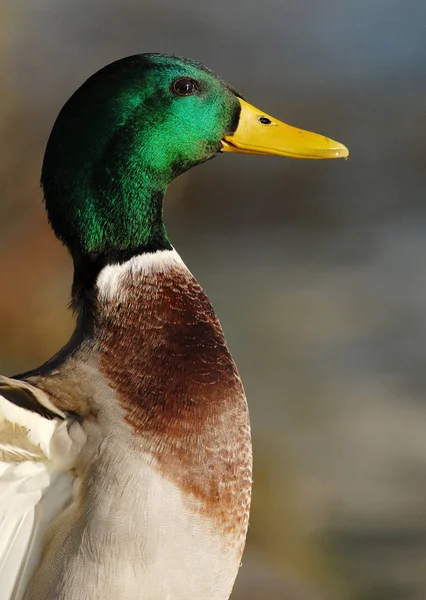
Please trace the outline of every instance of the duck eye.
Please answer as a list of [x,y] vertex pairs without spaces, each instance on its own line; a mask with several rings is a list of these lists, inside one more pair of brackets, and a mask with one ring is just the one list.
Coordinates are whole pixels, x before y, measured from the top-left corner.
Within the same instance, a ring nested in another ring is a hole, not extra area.
[[174,81],[172,85],[172,90],[177,94],[181,96],[186,96],[195,94],[199,90],[198,85],[196,81],[192,79],[183,77]]

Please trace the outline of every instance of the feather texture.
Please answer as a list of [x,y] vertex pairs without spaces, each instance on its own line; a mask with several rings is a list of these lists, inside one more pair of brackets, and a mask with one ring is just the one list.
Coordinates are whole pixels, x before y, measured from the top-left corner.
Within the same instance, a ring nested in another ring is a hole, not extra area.
[[73,481],[72,465],[85,439],[79,423],[54,407],[47,394],[25,382],[1,376],[0,381],[0,587],[2,600],[18,600],[22,598],[30,578],[39,562],[43,537],[50,524],[64,509],[72,499]]

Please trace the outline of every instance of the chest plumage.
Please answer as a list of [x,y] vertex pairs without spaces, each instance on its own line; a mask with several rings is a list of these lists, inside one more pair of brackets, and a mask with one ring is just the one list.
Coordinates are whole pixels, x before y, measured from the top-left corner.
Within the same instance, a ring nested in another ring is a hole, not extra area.
[[242,548],[247,528],[251,485],[251,449],[248,410],[240,377],[227,347],[219,321],[205,293],[175,251],[165,251],[132,259],[128,266],[107,268],[107,272],[100,275],[99,338],[97,348],[100,358],[100,370],[116,393],[118,401],[133,432],[137,444],[153,457],[162,476],[177,485],[184,495],[197,503],[199,513],[214,521],[217,529],[229,537],[227,543]]

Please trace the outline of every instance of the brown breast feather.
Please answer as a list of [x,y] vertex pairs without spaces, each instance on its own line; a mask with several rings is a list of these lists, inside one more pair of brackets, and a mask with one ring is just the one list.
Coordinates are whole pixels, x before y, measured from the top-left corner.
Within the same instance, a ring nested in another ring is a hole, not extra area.
[[165,272],[126,274],[120,282],[122,295],[100,302],[99,347],[101,369],[116,393],[121,405],[125,409],[127,421],[155,458],[162,475],[177,485],[189,499],[195,499],[200,513],[214,521],[228,540],[242,551],[247,528],[250,503],[252,463],[249,418],[243,388],[217,318],[207,297],[193,276],[187,271],[177,267]]

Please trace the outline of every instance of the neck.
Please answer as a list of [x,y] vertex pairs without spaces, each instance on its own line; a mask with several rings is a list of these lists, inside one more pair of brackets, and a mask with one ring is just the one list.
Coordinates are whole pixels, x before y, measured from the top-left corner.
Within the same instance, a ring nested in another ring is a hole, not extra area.
[[102,228],[101,243],[91,249],[92,244],[88,244],[85,249],[72,252],[74,264],[74,278],[72,292],[72,305],[79,312],[83,310],[87,311],[87,302],[94,297],[94,285],[99,274],[107,265],[120,265],[136,256],[155,253],[162,250],[171,250],[172,246],[168,238],[163,221],[162,212],[164,193],[146,185],[139,191],[136,201],[133,194],[126,203],[126,197],[122,194],[120,198],[119,207],[120,215],[115,215],[113,198],[108,202],[112,208],[107,220],[104,214],[97,214],[95,208],[92,214],[86,217],[90,222],[92,239],[96,238],[97,232]]

